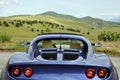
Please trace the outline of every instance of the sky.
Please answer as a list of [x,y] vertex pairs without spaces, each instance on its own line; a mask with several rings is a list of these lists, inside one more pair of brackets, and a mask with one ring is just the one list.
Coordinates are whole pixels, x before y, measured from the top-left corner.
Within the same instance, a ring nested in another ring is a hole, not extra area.
[[31,14],[33,15],[43,13],[49,11],[53,11],[58,13],[72,15],[79,18],[87,16],[90,16],[96,18],[100,18],[106,20],[108,20],[114,17],[120,16],[120,0],[0,0],[0,14],[1,18],[3,16],[5,17],[15,15]]

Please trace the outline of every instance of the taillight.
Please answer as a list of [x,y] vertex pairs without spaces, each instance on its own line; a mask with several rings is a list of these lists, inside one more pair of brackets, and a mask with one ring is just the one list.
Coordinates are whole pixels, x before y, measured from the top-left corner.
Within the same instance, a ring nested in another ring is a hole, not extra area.
[[20,67],[13,67],[11,71],[12,75],[16,77],[18,77],[21,73],[21,71]]
[[103,68],[99,68],[101,69],[98,69],[97,74],[100,78],[105,78],[107,74],[107,70]]
[[86,74],[87,78],[93,78],[95,75],[95,70],[91,68],[90,68],[86,70]]
[[26,77],[31,77],[33,73],[33,72],[32,68],[28,67],[26,68],[25,68],[23,72]]

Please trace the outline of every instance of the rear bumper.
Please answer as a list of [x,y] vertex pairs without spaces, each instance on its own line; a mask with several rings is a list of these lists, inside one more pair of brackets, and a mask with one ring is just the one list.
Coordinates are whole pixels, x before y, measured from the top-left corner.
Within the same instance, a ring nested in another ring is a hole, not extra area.
[[[43,66],[42,68],[41,66],[41,70],[35,69],[38,71],[34,74],[32,75],[34,76],[27,78],[29,77],[25,77],[22,73],[20,77],[14,77],[10,75],[9,74],[5,69],[3,70],[1,74],[1,78],[0,80],[119,80],[118,75],[114,67],[113,73],[112,71],[110,75],[107,79],[100,79],[97,75],[97,73],[94,78],[90,79],[87,78],[84,72],[86,71],[84,69],[82,72],[82,67],[78,67],[80,68],[78,70],[76,66],[75,68],[77,69],[72,69],[74,68],[73,66],[70,70],[70,67],[67,71],[66,67],[61,67],[63,68],[59,67],[55,67],[58,69],[53,69],[55,68],[51,69],[47,68],[47,66]],[[46,72],[45,70],[46,68]]]

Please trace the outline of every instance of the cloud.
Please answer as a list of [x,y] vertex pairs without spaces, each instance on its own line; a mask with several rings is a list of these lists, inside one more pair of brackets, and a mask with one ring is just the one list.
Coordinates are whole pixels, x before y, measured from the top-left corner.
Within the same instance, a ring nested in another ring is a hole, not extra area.
[[0,4],[5,4],[5,0],[0,0]]
[[62,2],[62,6],[63,5],[66,7],[71,7],[69,8],[73,7],[71,8],[77,8],[81,6],[80,2],[79,1],[79,0],[76,1],[72,0],[66,0]]
[[11,3],[17,5],[22,5],[21,1],[20,3],[19,0],[11,0]]
[[102,16],[120,16],[120,13],[101,13],[103,14],[99,14]]
[[7,4],[11,4],[18,5],[23,5],[18,1],[20,0],[0,0],[0,4],[5,4],[3,5]]
[[21,3],[19,0],[0,0],[0,12],[1,14],[0,15],[4,16],[13,15],[17,12],[16,11],[14,8],[19,7],[20,5],[20,8],[22,4]]
[[7,13],[12,14],[15,12],[12,10],[7,10]]
[[1,1],[0,4],[4,4],[6,2]]
[[116,12],[117,13],[102,13],[98,16],[101,18],[106,19],[104,20],[109,20],[115,17],[119,17],[120,15],[120,13]]

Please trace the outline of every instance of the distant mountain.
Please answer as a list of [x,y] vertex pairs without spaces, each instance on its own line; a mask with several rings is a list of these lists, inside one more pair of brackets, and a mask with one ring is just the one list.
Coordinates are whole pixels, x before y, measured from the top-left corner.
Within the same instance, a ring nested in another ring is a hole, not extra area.
[[98,22],[98,20],[101,21],[105,21],[103,20],[98,18],[94,18],[90,16],[85,16],[87,17],[79,18],[79,20],[90,21],[92,22],[97,20]]
[[108,22],[98,18],[93,18],[89,16],[81,18],[79,18],[79,21],[82,21],[96,27],[101,27],[110,25],[108,23]]
[[76,25],[78,21],[80,24],[86,24],[83,26],[91,26],[101,28],[101,27],[112,26],[119,26],[120,24],[119,24],[112,22],[103,20],[98,18],[94,18],[90,16],[87,16],[82,18],[78,18],[71,15],[60,14],[52,11],[47,11],[49,12],[46,12],[38,15],[51,16],[58,18],[62,18],[70,20],[73,20],[73,22],[76,21]]
[[119,17],[115,17],[109,20],[109,21],[116,22],[120,22],[120,15]]
[[[107,21],[97,18],[95,18],[88,16],[82,18],[78,18],[71,15],[62,14],[51,11],[49,11],[47,12],[35,15],[19,15],[11,16],[8,18],[15,19],[19,19],[26,20],[27,19],[34,20],[49,21],[53,22],[54,23],[58,23],[63,24],[69,26],[78,26],[82,28],[83,27],[88,27],[86,28],[93,27],[101,28],[104,27],[120,27],[120,23],[113,22],[109,21]],[[119,19],[116,20],[119,21],[120,21],[120,17]]]
[[78,19],[75,17],[70,15],[62,14],[57,13],[52,11],[50,11],[40,14],[37,15],[44,15],[51,16],[64,18],[73,19]]
[[10,17],[15,17],[26,16],[31,16],[33,16],[28,14],[28,15],[27,14],[23,15],[25,14],[21,15],[17,15],[9,16]]

